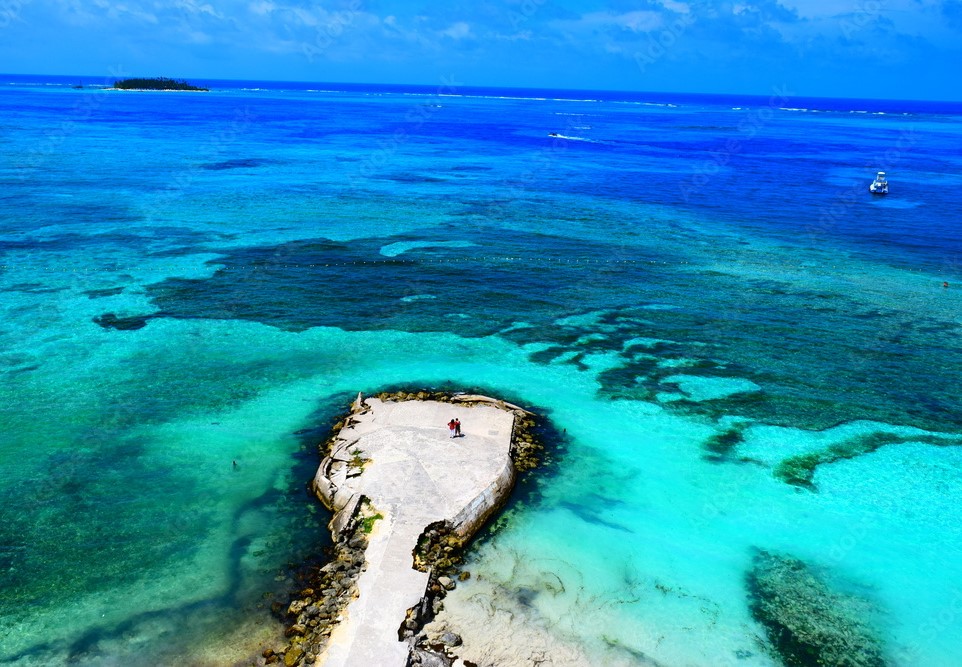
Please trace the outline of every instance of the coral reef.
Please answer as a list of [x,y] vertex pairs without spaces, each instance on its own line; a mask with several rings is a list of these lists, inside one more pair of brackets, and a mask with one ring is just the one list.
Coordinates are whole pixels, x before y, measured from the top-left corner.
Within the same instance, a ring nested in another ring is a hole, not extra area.
[[765,627],[774,653],[789,667],[825,666],[852,667],[886,667],[892,663],[885,657],[881,638],[869,620],[875,611],[874,605],[863,598],[833,590],[812,567],[793,557],[760,550],[755,554],[747,579],[751,611],[755,619]]

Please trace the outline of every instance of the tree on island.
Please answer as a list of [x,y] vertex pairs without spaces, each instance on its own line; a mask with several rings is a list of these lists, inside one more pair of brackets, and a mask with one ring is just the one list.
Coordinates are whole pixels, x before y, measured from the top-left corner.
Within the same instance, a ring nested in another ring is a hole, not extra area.
[[132,78],[119,80],[114,83],[114,88],[124,90],[165,90],[188,91],[199,91],[208,92],[207,88],[198,87],[190,84],[183,80],[176,80],[164,77],[158,77],[154,78]]

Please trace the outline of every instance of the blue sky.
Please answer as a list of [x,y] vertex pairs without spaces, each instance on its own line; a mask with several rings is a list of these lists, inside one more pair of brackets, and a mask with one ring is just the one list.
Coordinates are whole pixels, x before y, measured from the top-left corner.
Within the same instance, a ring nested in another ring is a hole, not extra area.
[[107,75],[118,70],[132,75],[213,78],[435,84],[444,76],[462,85],[768,94],[779,88],[795,95],[962,100],[962,0],[774,0],[722,2],[671,0],[324,0],[0,0],[0,71],[9,73]]

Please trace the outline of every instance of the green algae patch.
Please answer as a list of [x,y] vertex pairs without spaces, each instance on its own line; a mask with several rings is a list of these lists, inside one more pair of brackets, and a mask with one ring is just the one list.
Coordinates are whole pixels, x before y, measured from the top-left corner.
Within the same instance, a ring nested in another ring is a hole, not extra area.
[[875,612],[874,606],[865,599],[833,590],[813,568],[793,557],[774,554],[761,550],[756,553],[747,577],[751,613],[755,619],[765,627],[773,652],[788,667],[818,665],[854,667],[887,667],[893,663],[886,657],[881,639],[869,620]]
[[384,518],[382,514],[378,513],[366,517],[361,520],[361,527],[362,531],[366,534],[370,534],[373,530],[376,521],[380,520]]
[[366,464],[370,462],[370,459],[363,458],[363,453],[360,449],[356,448],[350,451],[352,457],[348,463],[349,470],[348,477],[360,475],[363,471]]

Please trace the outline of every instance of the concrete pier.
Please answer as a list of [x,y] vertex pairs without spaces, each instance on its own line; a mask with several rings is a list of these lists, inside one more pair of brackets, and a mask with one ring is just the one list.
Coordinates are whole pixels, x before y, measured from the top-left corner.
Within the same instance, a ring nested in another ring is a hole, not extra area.
[[[486,397],[472,396],[469,404],[414,400],[395,402],[370,398],[362,402],[360,396],[352,414],[340,432],[330,455],[323,461],[314,482],[317,492],[335,512],[331,527],[335,534],[349,523],[363,499],[381,518],[374,521],[365,555],[367,566],[357,580],[358,597],[350,602],[315,664],[327,667],[405,667],[410,646],[399,639],[399,630],[409,609],[419,604],[428,587],[428,574],[413,569],[413,551],[426,527],[438,521],[450,522],[456,534],[469,537],[505,499],[513,486],[515,473],[510,454],[514,418],[520,409]],[[463,437],[450,439],[447,424],[453,417],[461,420]]]

